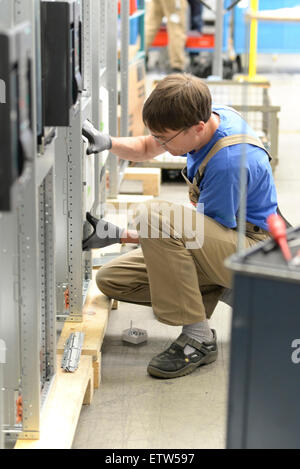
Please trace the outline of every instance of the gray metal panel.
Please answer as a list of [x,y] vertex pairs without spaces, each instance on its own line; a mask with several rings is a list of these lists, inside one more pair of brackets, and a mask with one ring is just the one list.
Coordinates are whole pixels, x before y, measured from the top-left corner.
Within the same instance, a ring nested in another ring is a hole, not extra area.
[[300,365],[291,358],[294,350],[292,346],[294,340],[299,338],[300,323],[299,310],[299,300],[300,284],[293,281],[289,282],[280,279],[256,277],[250,274],[235,273],[235,296],[233,308],[233,321],[231,355],[227,448],[295,448],[300,449],[300,422],[299,393]]
[[[4,414],[4,394],[3,389],[4,385],[3,374],[4,366],[6,362],[6,345],[3,339],[0,338],[0,449],[4,449],[4,422],[3,418]],[[1,296],[1,291],[0,294]]]
[[[96,157],[86,155],[84,148],[81,129],[85,119],[93,120],[93,113],[97,119],[99,104],[99,59],[99,45],[97,41],[100,17],[96,22],[96,14],[99,10],[99,4],[90,0],[85,0],[82,4],[83,20],[82,29],[84,44],[83,50],[84,76],[85,92],[72,111],[70,126],[64,129],[59,129],[56,147],[56,185],[58,218],[56,247],[57,259],[57,292],[59,317],[63,317],[73,321],[82,321],[82,300],[84,281],[91,277],[91,253],[82,253],[82,239],[83,223],[85,219],[86,205],[86,180],[85,169],[86,157],[93,161]],[[64,293],[68,289],[69,301],[69,307],[66,311]],[[95,72],[97,77],[92,77]]]
[[82,23],[83,25],[82,30],[83,52],[83,84],[84,94],[91,95],[92,91],[92,26],[92,20],[91,15],[92,11],[91,2],[90,0],[82,0]]
[[[120,99],[121,109],[120,136],[128,136],[128,103],[129,95],[128,91],[129,81],[128,71],[129,65],[128,51],[129,45],[129,0],[123,0],[121,10],[121,43],[120,66]],[[116,30],[115,17],[115,7],[114,2],[111,2],[109,9],[109,17],[108,21],[111,26],[108,37],[110,48],[107,65],[108,87],[110,94],[110,113],[109,117],[110,125],[110,135],[117,136],[117,118],[116,114],[117,110],[117,103],[116,98],[118,97],[117,90],[117,71],[115,67],[115,60],[114,49],[116,46],[116,39],[114,36]],[[110,152],[108,161],[109,175],[109,191],[108,195],[111,199],[117,197],[125,170],[128,165],[128,160],[124,160],[119,163],[118,158]],[[142,1],[142,7],[144,6]]]
[[0,0],[1,21],[1,25],[4,25],[8,28],[12,26],[13,26],[14,22],[15,2],[11,0]]
[[[122,2],[121,19],[121,56],[120,60],[121,82],[121,90],[120,88],[121,98],[120,100],[121,104],[121,113],[120,136],[128,136],[128,131],[129,89],[129,67],[128,46],[130,41],[129,32],[129,0],[125,0]],[[119,175],[117,192],[119,193],[121,181],[122,181],[125,171],[128,165],[128,160],[122,160],[119,165],[118,177]]]
[[20,262],[19,266],[20,278],[20,292],[21,302],[20,306],[21,320],[21,342],[22,384],[21,382],[23,401],[23,426],[24,438],[33,437],[38,437],[39,432],[40,394],[40,360],[39,356],[40,350],[40,307],[41,303],[40,290],[39,267],[40,260],[39,255],[38,216],[37,192],[34,181],[34,171],[33,174],[33,181],[25,187],[22,193],[22,201],[19,206],[18,210]]
[[80,117],[82,122],[87,119],[91,119],[92,109],[92,101],[91,96],[86,96],[81,98],[81,107],[80,111],[79,116]]
[[120,89],[121,96],[120,100],[121,106],[121,127],[120,125],[121,136],[128,136],[128,83],[129,79],[128,74],[129,62],[128,55],[129,33],[129,0],[123,0],[122,4],[121,13],[121,54],[120,61],[121,83],[121,91]]
[[[108,13],[108,2],[105,0],[93,0],[96,1],[99,9],[98,24],[99,40],[99,59],[100,71],[98,67],[98,71],[99,75],[98,94],[96,90],[96,98],[92,100],[95,104],[98,95],[97,110],[95,115],[93,107],[93,117],[95,124],[98,122],[100,130],[106,131],[105,124],[106,123],[108,128],[109,116],[104,116],[102,108],[101,110],[99,104],[100,94],[99,89],[101,86],[108,90],[107,70],[108,62],[108,57],[111,53],[112,49],[111,44],[108,49],[108,32],[110,28]],[[102,217],[104,216],[104,206],[106,199],[106,184],[103,184],[102,176],[106,169],[107,154],[102,153],[96,158],[95,165],[95,172],[97,180],[95,185],[96,197],[94,206],[92,212],[95,216]],[[114,46],[116,50],[117,46],[115,41]],[[99,121],[96,120],[99,116]]]
[[[235,275],[233,289],[234,295],[233,306],[232,329],[231,340],[230,363],[230,378],[228,408],[227,431],[227,448],[244,448],[244,432],[243,432],[245,416],[245,411],[247,396],[247,378],[250,347],[250,340],[249,333],[252,314],[252,297],[249,285],[245,284],[244,277]],[[239,294],[235,295],[238,290]]]
[[82,126],[80,112],[72,118],[70,127],[67,129],[68,151],[68,175],[67,179],[68,195],[68,280],[70,299],[70,320],[81,320],[82,316],[82,282],[83,278],[82,267],[82,256],[77,254],[82,253],[82,222],[83,216],[82,212],[83,204],[83,189],[82,164],[83,142],[81,134]]
[[245,444],[247,448],[300,448],[300,415],[299,396],[300,366],[292,361],[293,348],[291,346],[295,338],[299,340],[300,323],[299,306],[300,284],[266,280],[262,281],[254,280],[253,297],[253,310],[251,346],[251,354],[249,362],[249,379],[246,439]]
[[38,135],[41,135],[42,131],[42,82],[41,84],[42,78],[41,49],[41,36],[40,19],[41,21],[40,12],[40,0],[35,0],[34,8],[35,26],[35,53],[36,61],[35,59],[36,69],[36,103],[37,103],[36,107],[37,131]]
[[5,340],[7,349],[6,358],[7,365],[4,369],[3,375],[5,391],[5,408],[4,421],[5,427],[12,428],[15,424],[15,392],[20,389],[21,374],[20,351],[20,328],[19,305],[20,300],[19,291],[18,240],[17,241],[18,223],[16,213],[0,214],[0,263],[1,269],[0,273],[1,283],[0,310],[0,323],[1,337]]
[[[51,169],[54,165],[55,159],[55,154],[54,141],[50,144],[52,145],[47,145],[45,149],[43,151],[45,152],[38,159],[36,163],[36,182],[38,186],[42,184],[43,180],[44,180]],[[51,148],[51,152],[49,148],[49,146]]]
[[99,130],[100,123],[99,106],[99,98],[100,76],[100,63],[101,53],[100,55],[101,41],[102,37],[101,36],[100,17],[101,13],[101,2],[98,0],[91,0],[91,22],[90,26],[91,32],[91,43],[92,51],[91,49],[92,64],[91,68],[92,86],[91,90],[92,102],[92,121],[95,127]]
[[[81,133],[83,119],[97,119],[96,126],[100,124],[99,100],[100,64],[106,48],[107,16],[108,1],[85,0],[82,4],[83,10],[84,65],[85,94],[71,110],[71,124],[69,128],[61,128],[50,145],[35,150],[32,161],[27,165],[25,173],[13,189],[14,210],[11,214],[0,214],[0,234],[1,238],[0,271],[2,289],[5,293],[0,300],[0,327],[8,348],[4,379],[5,383],[5,424],[7,430],[22,430],[21,438],[37,438],[39,434],[40,404],[52,381],[56,363],[55,330],[55,285],[60,286],[61,293],[68,286],[70,295],[70,320],[81,320],[82,303],[91,273],[91,253],[81,254],[82,228],[85,211],[84,162],[86,158]],[[37,118],[36,93],[39,70],[36,56],[39,52],[39,25],[38,16],[40,4],[39,0],[16,0],[12,1],[0,0],[1,23],[4,19],[7,26],[29,19],[33,29],[32,48],[34,56],[32,72],[34,79],[32,90],[33,105],[32,109],[34,136],[36,141]],[[23,398],[23,426],[15,426],[16,398],[21,393]],[[99,23],[105,22],[105,43],[99,44]],[[105,176],[99,183],[100,202],[105,198]],[[115,62],[113,73],[115,80],[117,75],[117,50],[116,46],[117,28],[114,32],[115,49]],[[100,162],[98,166],[98,182],[103,174],[103,166]],[[117,26],[117,2],[114,1],[114,21]],[[117,130],[116,98],[115,100],[115,134]],[[102,73],[102,84],[106,84],[107,74]],[[95,98],[92,107],[91,92]],[[117,98],[117,85],[113,90]]]
[[[72,114],[70,127],[58,129],[55,151],[55,159],[56,175],[55,179],[56,201],[56,271],[58,316],[64,316],[70,320],[81,320],[83,275],[81,250],[82,232],[82,222],[84,214],[83,181],[83,142],[81,134],[82,120],[91,116],[91,98],[81,98]],[[64,310],[64,292],[67,287],[69,289],[70,303],[69,311]]]
[[[38,221],[38,196],[36,184],[36,167],[37,147],[31,166],[31,178],[20,193],[20,201],[18,209],[19,252],[20,286],[21,342],[21,352],[22,374],[21,384],[23,401],[23,437],[37,437],[39,433],[40,409],[40,336],[41,304],[39,270],[40,255],[39,250]],[[32,121],[34,136],[36,141],[37,118],[36,91],[36,79],[37,75],[36,68],[36,9],[39,3],[35,0],[24,0],[15,2],[16,8],[16,23],[26,20],[30,21],[32,29],[32,53],[33,57],[32,66]]]
[[85,110],[80,106],[84,103],[79,102],[79,110],[73,117],[71,121],[71,125],[67,130],[68,152],[68,173],[67,182],[68,204],[68,283],[70,299],[70,315],[68,320],[74,321],[78,321],[82,320],[82,303],[83,282],[88,273],[91,273],[91,264],[90,253],[82,253],[82,243],[83,221],[85,218],[85,183],[84,172],[86,155],[84,151],[83,141],[81,133],[82,125],[82,116],[85,120],[89,113],[85,113],[87,108],[91,114],[90,100],[85,103]]
[[[18,237],[17,239],[18,228],[16,211],[9,213],[0,213],[0,274],[1,284],[0,307],[0,323],[1,339],[4,339],[10,351],[6,355],[6,360],[7,364],[2,371],[3,391],[0,396],[3,401],[4,413],[2,413],[2,420],[0,430],[2,430],[2,425],[6,428],[13,428],[15,425],[15,390],[19,391],[20,385],[21,368],[20,355],[20,332],[19,303],[18,248]],[[0,4],[1,12],[1,25],[8,28],[14,25],[15,15],[15,2],[2,0]],[[12,189],[12,206],[15,210],[17,192],[16,183]]]
[[[300,448],[300,409],[298,403],[298,387],[300,376],[300,339],[299,335],[300,325],[299,306],[300,284],[300,271],[299,266],[287,264],[279,248],[271,239],[248,250],[241,256],[233,255],[226,262],[226,266],[234,271],[234,293],[230,374],[228,425],[228,448]],[[287,230],[287,236],[292,256],[296,256],[300,243],[300,227]]]
[[[6,404],[7,412],[6,428],[15,429],[15,401],[17,393],[22,390],[23,402],[23,429],[29,432],[31,436],[37,436],[39,428],[39,399],[40,385],[39,362],[39,321],[40,307],[38,265],[39,261],[37,223],[37,195],[35,183],[35,172],[36,152],[31,162],[26,165],[25,173],[15,186],[16,195],[13,212],[7,216],[12,224],[6,223],[3,232],[7,237],[6,241],[9,245],[7,261],[11,264],[13,270],[9,269],[5,272],[15,291],[5,290],[8,297],[6,302],[6,322],[4,331],[8,336],[11,356],[8,355],[7,375],[4,377],[7,400]],[[37,4],[36,0],[25,0],[21,2],[14,2],[14,14],[13,23],[18,24],[26,20],[31,24],[31,31],[32,75],[33,79],[31,89],[32,105],[31,112],[33,132],[36,138],[36,91],[35,80],[36,76],[35,59],[35,8]],[[18,267],[14,273],[14,265]],[[16,300],[16,305],[11,302]]]
[[[67,158],[66,158],[68,146],[67,145],[67,128],[59,128],[57,131],[57,138],[55,142],[55,187],[56,199],[55,203],[56,221],[55,247],[56,255],[56,281],[59,289],[62,284],[67,283],[68,279],[68,258],[67,254],[68,232],[67,216],[68,212],[67,173]],[[60,305],[58,302],[58,310],[60,313]]]
[[[118,96],[118,87],[117,76],[118,68],[117,45],[117,21],[118,17],[117,12],[117,0],[108,1],[108,22],[109,26],[108,31],[107,40],[110,50],[107,56],[107,88],[109,92],[109,134],[112,136],[118,136],[118,120],[117,116]],[[118,160],[117,156],[110,152],[108,161],[106,162],[109,169],[109,188],[108,197],[116,197],[118,192],[118,184],[119,180],[118,169]]]
[[40,264],[41,292],[41,350],[40,354],[41,364],[41,375],[43,384],[50,379],[52,375],[56,372],[56,322],[55,313],[56,309],[55,286],[55,253],[54,244],[55,208],[54,198],[55,194],[54,187],[54,169],[53,167],[40,188],[40,232],[41,260]]
[[[37,438],[39,434],[40,406],[40,392],[43,381],[55,372],[55,323],[53,233],[54,228],[53,207],[53,154],[40,156],[38,165],[37,147],[35,146],[31,161],[26,164],[25,172],[14,187],[13,194],[14,202],[12,212],[1,216],[1,234],[3,238],[1,255],[1,283],[5,296],[1,295],[0,318],[1,331],[9,348],[4,378],[5,396],[5,431],[23,430],[21,434],[23,438]],[[31,90],[32,106],[31,112],[33,133],[35,142],[37,135],[37,81],[39,74],[37,55],[39,51],[39,10],[40,4],[38,0],[18,0],[11,3],[11,17],[8,25],[18,24],[26,20],[31,24],[32,32],[31,43],[32,57],[31,68],[32,86]],[[22,394],[23,406],[23,423],[16,426],[16,398]],[[47,353],[43,363],[40,359],[40,351]],[[40,337],[43,336],[43,347],[40,346]],[[3,2],[0,3],[1,19]],[[41,332],[41,320],[45,326]],[[42,189],[38,192],[38,185],[42,185]]]
[[47,328],[46,320],[46,291],[47,287],[46,272],[46,264],[47,260],[46,255],[45,224],[45,183],[43,182],[39,188],[39,233],[40,255],[40,281],[41,303],[41,323],[40,346],[40,365],[41,381],[43,384],[46,380],[47,375],[46,354],[46,326]]
[[[100,95],[100,64],[101,30],[100,24],[101,6],[101,2],[98,0],[92,0],[91,5],[92,9],[91,30],[92,40],[91,38],[92,50],[92,73],[92,120],[94,127],[98,130],[100,130],[100,105],[99,101]],[[95,155],[94,157],[95,182],[94,180],[95,188],[95,199],[93,207],[91,211],[94,216],[96,216],[97,208],[100,202],[99,181],[100,177],[101,155]]]
[[102,68],[106,68],[107,62],[107,55],[108,50],[107,45],[107,32],[109,28],[108,27],[108,15],[107,17],[108,11],[108,4],[107,0],[93,0],[97,2],[100,7],[99,17],[100,23],[99,27],[100,39],[100,69]]

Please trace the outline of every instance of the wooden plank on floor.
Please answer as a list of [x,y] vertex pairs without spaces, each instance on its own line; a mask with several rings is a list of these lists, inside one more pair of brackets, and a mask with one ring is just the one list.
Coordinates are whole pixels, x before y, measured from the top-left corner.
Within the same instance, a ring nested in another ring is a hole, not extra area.
[[57,353],[63,353],[66,341],[70,334],[74,332],[84,332],[84,342],[82,348],[82,354],[97,357],[100,351],[107,326],[109,313],[112,305],[112,300],[105,296],[98,288],[95,279],[97,271],[93,270],[93,277],[89,287],[85,304],[83,310],[83,319],[81,323],[65,322],[57,346]]
[[78,369],[73,373],[68,373],[61,369],[61,363],[62,355],[57,355],[57,373],[53,384],[50,390],[41,413],[40,428],[40,436],[39,440],[18,440],[14,449],[71,449],[82,405],[90,403],[93,395],[94,385],[94,376],[92,360],[92,356],[81,356]]

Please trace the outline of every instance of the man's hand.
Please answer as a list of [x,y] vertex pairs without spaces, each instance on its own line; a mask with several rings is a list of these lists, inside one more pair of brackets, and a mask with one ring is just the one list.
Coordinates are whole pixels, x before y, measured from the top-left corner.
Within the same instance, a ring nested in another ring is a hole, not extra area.
[[[82,247],[83,251],[87,251],[91,249],[96,249],[105,247],[117,243],[121,243],[121,239],[122,235],[125,230],[113,224],[102,219],[99,220],[91,215],[88,211],[86,217],[87,221],[84,228],[84,239],[82,243]],[[91,234],[88,233],[92,230]]]
[[107,134],[97,131],[89,120],[87,120],[83,123],[82,132],[83,136],[87,138],[89,142],[89,146],[87,150],[87,154],[90,155],[94,153],[98,153],[106,150],[110,150],[112,146],[112,142],[110,136]]

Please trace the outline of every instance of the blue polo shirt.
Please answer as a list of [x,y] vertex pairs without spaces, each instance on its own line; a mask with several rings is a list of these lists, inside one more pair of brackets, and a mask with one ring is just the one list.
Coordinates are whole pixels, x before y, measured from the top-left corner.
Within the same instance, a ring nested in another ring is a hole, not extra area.
[[[207,164],[202,181],[200,183],[200,196],[198,202],[204,204],[204,214],[214,219],[228,228],[236,228],[239,206],[240,165],[243,145],[237,144],[220,150]],[[246,144],[247,189],[246,220],[266,230],[268,229],[266,220],[269,215],[277,211],[277,197],[272,172],[267,153],[262,149],[253,145]],[[214,144],[221,138],[231,135],[245,133],[257,137],[255,133],[245,121],[236,112],[225,106],[213,105],[213,111],[220,116],[220,124],[209,143],[196,152],[192,151],[187,154],[187,174],[191,183],[201,163]]]

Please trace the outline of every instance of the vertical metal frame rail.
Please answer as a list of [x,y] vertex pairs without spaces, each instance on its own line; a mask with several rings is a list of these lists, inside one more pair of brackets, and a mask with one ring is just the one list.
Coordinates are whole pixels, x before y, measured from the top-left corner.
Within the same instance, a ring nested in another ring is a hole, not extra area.
[[69,292],[69,321],[82,321],[82,295],[83,281],[82,258],[81,251],[82,253],[83,199],[83,141],[81,135],[82,124],[81,113],[81,100],[79,100],[77,107],[74,111],[71,121],[71,126],[66,130],[67,158],[67,189],[68,199],[67,212],[68,242],[67,246],[68,254],[68,274],[67,281]]
[[121,49],[120,62],[121,82],[120,97],[121,111],[121,115],[120,136],[127,136],[128,134],[128,76],[129,60],[128,55],[129,33],[129,0],[123,0],[121,8]]
[[[104,132],[110,133],[110,116],[111,112],[109,103],[112,91],[109,91],[111,77],[108,73],[109,69],[109,62],[112,53],[115,54],[117,47],[116,40],[112,45],[109,41],[109,37],[111,26],[110,22],[111,18],[108,10],[111,3],[106,0],[101,0],[98,2],[99,8],[99,16],[100,22],[98,26],[99,34],[99,54],[100,70],[98,65],[98,75],[100,71],[99,81],[98,98],[100,101],[100,107],[93,95],[93,114],[96,123],[99,116],[99,129]],[[96,192],[95,207],[92,209],[96,216],[100,217],[104,217],[105,213],[105,204],[107,195],[106,180],[106,173],[109,165],[108,160],[110,153],[106,151],[99,154],[96,160],[96,173],[98,180],[96,187]],[[116,63],[114,60],[110,63],[116,68]],[[94,115],[94,106],[97,105],[97,111]],[[117,119],[117,115],[113,113],[115,121]],[[115,29],[115,34],[117,37],[117,29]],[[100,96],[102,91],[105,96]]]
[[94,49],[99,47],[97,43],[93,44],[93,35],[94,33],[93,22],[95,2],[91,0],[81,0],[82,14],[83,68],[84,90],[72,117],[71,125],[67,130],[68,154],[68,168],[67,183],[68,205],[68,277],[69,299],[69,321],[82,321],[82,308],[89,281],[91,277],[92,265],[90,252],[82,252],[82,236],[86,210],[86,158],[93,158],[92,164],[95,165],[95,157],[86,155],[85,146],[83,142],[81,131],[83,122],[88,118],[93,124],[92,107],[93,83],[94,79],[93,75],[94,59]]
[[215,32],[215,45],[213,55],[213,75],[222,78],[223,76],[223,63],[222,59],[223,45],[223,16],[224,0],[216,0],[216,9]]
[[6,345],[3,339],[0,338],[0,450],[4,449],[5,445],[4,436],[4,422],[3,418],[4,412],[4,399],[3,390],[4,386],[3,375],[4,366],[6,361]]
[[[129,106],[128,102],[129,98],[129,33],[130,27],[129,18],[130,4],[129,0],[122,0],[121,5],[121,10],[120,35],[121,39],[120,62],[120,102],[121,108],[120,131],[120,136],[128,136],[128,112]],[[117,121],[118,121],[117,110],[118,99],[117,58],[115,51],[117,44],[117,40],[116,36],[118,27],[117,18],[116,2],[109,2],[109,19],[110,29],[108,37],[110,48],[110,53],[108,57],[108,79],[110,111],[109,115],[110,127],[110,135],[115,136],[118,134]],[[108,195],[111,199],[117,197],[124,173],[128,165],[128,160],[122,160],[118,163],[118,159],[111,151],[109,161],[109,191]],[[144,2],[142,2],[140,7],[144,8]]]
[[54,167],[52,167],[39,187],[39,208],[40,252],[40,268],[41,290],[41,346],[40,357],[41,363],[40,368],[41,376],[41,380],[44,386],[48,382],[55,373],[56,369],[56,319],[55,314],[56,310],[55,289],[55,257],[54,242],[55,210],[54,171]]
[[[128,136],[128,111],[129,107],[128,103],[129,99],[129,44],[130,41],[129,36],[129,6],[129,0],[122,0],[121,17],[121,49],[120,64],[121,82],[120,93],[121,115],[120,132],[120,136]],[[118,193],[120,186],[124,173],[128,165],[128,160],[122,160],[119,166],[119,170]]]
[[22,201],[18,208],[19,251],[20,261],[19,267],[20,277],[20,294],[21,332],[21,388],[23,403],[23,438],[28,438],[35,439],[39,437],[40,405],[41,380],[40,367],[40,347],[41,325],[41,298],[39,272],[39,268],[40,258],[39,253],[38,216],[38,194],[34,179],[21,191]]
[[[108,31],[107,40],[110,50],[107,54],[107,87],[109,94],[109,134],[112,136],[118,136],[118,118],[117,114],[118,102],[118,66],[117,43],[118,19],[117,0],[108,1],[107,10],[108,17],[107,18],[109,26]],[[109,170],[109,184],[108,197],[113,198],[117,197],[118,191],[119,177],[118,160],[117,156],[110,152],[107,166]]]
[[68,281],[68,204],[67,169],[68,165],[67,152],[67,128],[57,128],[57,137],[55,143],[55,191],[56,197],[55,204],[56,222],[55,245],[56,265],[55,269],[56,273],[56,286],[57,308],[57,320],[64,320],[68,313],[65,303],[65,295],[67,295]]
[[[92,66],[91,74],[93,79],[92,80],[91,97],[92,95],[92,123],[97,130],[100,130],[101,117],[100,116],[100,65],[101,55],[100,50],[102,46],[102,36],[103,34],[100,23],[101,14],[102,12],[105,20],[105,10],[102,11],[102,2],[99,0],[92,0],[91,4],[93,13],[91,20],[91,24]],[[90,157],[94,158],[95,190],[95,200],[91,211],[94,216],[98,216],[100,201],[100,181],[102,161],[102,157],[98,154]]]

